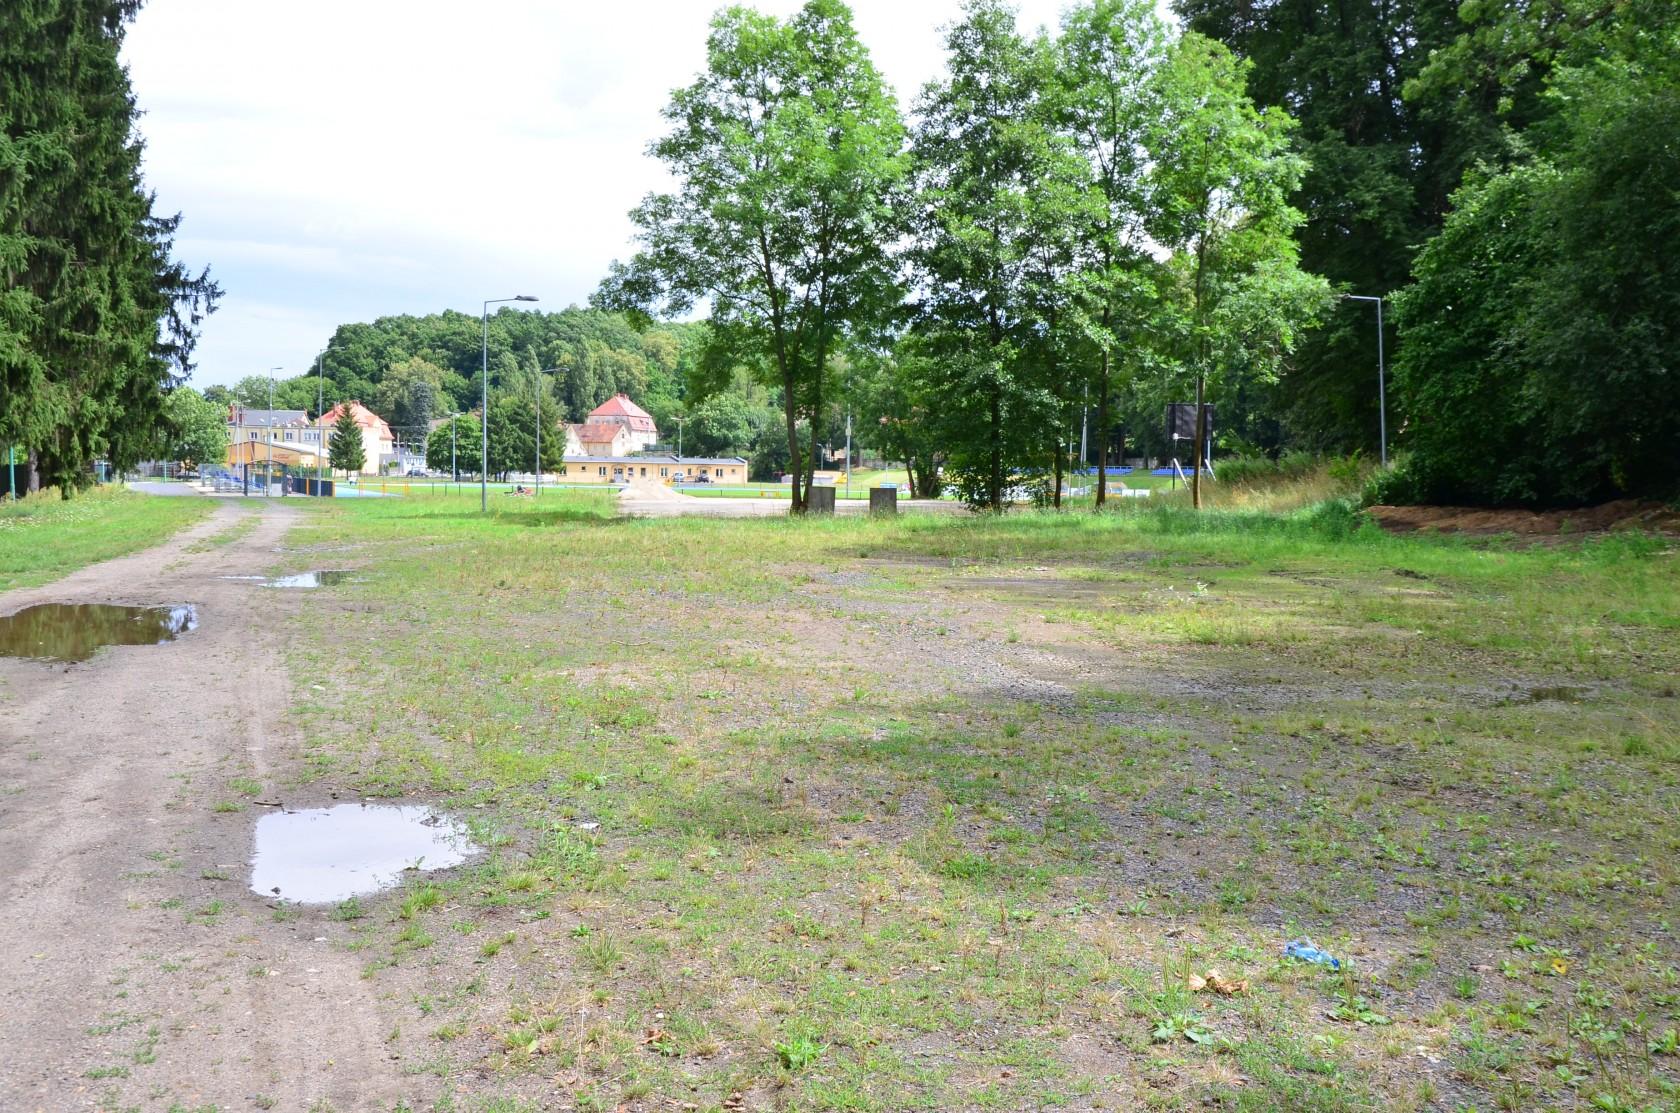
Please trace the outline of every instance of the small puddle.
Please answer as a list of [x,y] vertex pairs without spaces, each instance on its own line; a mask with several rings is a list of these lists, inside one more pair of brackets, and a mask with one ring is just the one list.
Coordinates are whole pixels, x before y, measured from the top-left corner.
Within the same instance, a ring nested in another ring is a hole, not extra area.
[[142,646],[164,644],[197,627],[196,607],[189,605],[144,607],[101,604],[40,604],[0,618],[0,656],[80,663],[91,658],[98,649],[110,645]]
[[1533,702],[1556,702],[1579,703],[1589,695],[1587,688],[1572,686],[1556,685],[1531,688],[1528,692],[1528,701]]
[[432,871],[460,864],[477,852],[462,824],[424,805],[346,805],[262,815],[256,825],[250,889],[261,896],[302,903],[328,903],[371,894],[399,884],[405,871]]
[[312,589],[325,586],[331,586],[352,581],[352,572],[345,570],[318,570],[295,574],[269,578],[264,585],[273,588],[298,589]]

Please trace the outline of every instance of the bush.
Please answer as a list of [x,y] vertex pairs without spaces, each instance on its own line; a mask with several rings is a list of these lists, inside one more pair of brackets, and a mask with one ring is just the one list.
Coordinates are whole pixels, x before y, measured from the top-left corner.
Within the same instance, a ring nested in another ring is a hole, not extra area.
[[1361,506],[1386,505],[1415,505],[1429,501],[1426,486],[1420,479],[1416,462],[1408,457],[1399,457],[1389,469],[1376,471],[1366,480],[1358,501]]

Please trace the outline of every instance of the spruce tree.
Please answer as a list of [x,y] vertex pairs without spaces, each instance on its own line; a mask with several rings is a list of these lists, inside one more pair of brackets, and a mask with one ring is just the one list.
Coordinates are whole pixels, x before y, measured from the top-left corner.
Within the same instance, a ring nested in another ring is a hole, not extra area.
[[35,3],[0,5],[0,278],[0,443],[18,443],[27,450],[41,479],[67,494],[86,483],[90,463],[99,455],[124,468],[156,445],[164,425],[163,392],[186,378],[199,324],[221,292],[204,271],[195,276],[170,256],[179,216],[158,216],[140,173],[142,145],[135,128],[138,111],[119,55],[125,28],[139,9],[138,0],[41,0]]
[[341,406],[330,437],[329,448],[330,466],[336,471],[342,470],[348,474],[360,472],[365,465],[365,453],[361,430],[353,415],[350,402]]

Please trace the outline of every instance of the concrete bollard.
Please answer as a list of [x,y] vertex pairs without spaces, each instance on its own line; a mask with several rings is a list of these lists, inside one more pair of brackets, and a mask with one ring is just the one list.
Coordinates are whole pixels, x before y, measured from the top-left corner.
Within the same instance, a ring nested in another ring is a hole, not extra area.
[[832,486],[813,485],[808,490],[807,512],[813,514],[827,514],[832,515],[835,511],[836,489]]
[[875,487],[870,489],[869,495],[870,509],[870,514],[896,514],[897,510],[898,491],[896,487]]

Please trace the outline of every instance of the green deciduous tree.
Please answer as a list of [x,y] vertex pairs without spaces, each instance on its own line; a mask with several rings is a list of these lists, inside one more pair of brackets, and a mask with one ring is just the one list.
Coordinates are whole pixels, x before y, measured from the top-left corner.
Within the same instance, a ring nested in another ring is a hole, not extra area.
[[1008,490],[1027,473],[1052,462],[1042,448],[1063,422],[1057,319],[1081,221],[1087,169],[1053,123],[1048,93],[1052,67],[1048,43],[1021,36],[1012,9],[999,0],[973,0],[946,34],[947,75],[922,92],[913,147],[919,205],[911,256],[919,293],[919,358],[904,362],[905,371],[920,377],[908,394],[941,400],[934,414],[953,480],[971,503],[1001,510]]
[[[1257,5],[1248,0],[1176,0],[1188,29],[1219,39],[1251,64],[1246,87],[1258,104],[1286,109],[1301,124],[1293,140],[1307,167],[1291,202],[1305,217],[1296,234],[1304,267],[1352,294],[1383,296],[1405,283],[1413,252],[1436,231],[1465,167],[1494,154],[1502,144],[1496,115],[1500,92],[1485,72],[1463,71],[1426,92],[1414,85],[1431,63],[1451,50],[1466,25],[1460,13],[1534,6],[1452,0],[1391,0],[1370,4],[1291,0]],[[1316,447],[1370,450],[1375,447],[1378,402],[1371,381],[1378,356],[1370,307],[1351,304],[1328,316],[1323,327],[1305,337],[1281,383],[1277,415],[1285,421],[1279,432]],[[1391,355],[1398,340],[1391,325],[1386,343]]]
[[[1053,93],[1056,119],[1090,167],[1088,221],[1083,229],[1075,306],[1089,348],[1096,348],[1098,364],[1094,385],[1097,429],[1111,429],[1110,405],[1113,394],[1112,371],[1117,358],[1134,374],[1152,365],[1146,336],[1158,313],[1161,272],[1150,252],[1149,232],[1153,199],[1148,173],[1151,144],[1157,141],[1163,108],[1161,78],[1166,56],[1166,33],[1151,4],[1138,0],[1090,0],[1067,11],[1057,49],[1057,69]],[[1096,506],[1105,504],[1107,489],[1106,431],[1096,485]]]
[[1414,283],[1396,299],[1406,344],[1396,368],[1396,384],[1407,396],[1411,421],[1404,437],[1412,452],[1399,492],[1411,498],[1500,504],[1575,504],[1627,494],[1670,496],[1680,487],[1680,404],[1674,353],[1680,349],[1680,265],[1672,246],[1680,240],[1680,151],[1673,124],[1680,116],[1680,11],[1655,5],[1601,30],[1594,49],[1576,52],[1586,60],[1552,70],[1543,93],[1545,118],[1523,134],[1531,155],[1503,172],[1488,167],[1459,189],[1443,231],[1418,254]]
[[732,455],[748,451],[759,429],[755,425],[753,408],[741,394],[732,391],[715,393],[699,403],[690,411],[685,428],[685,451],[699,455]]
[[220,464],[225,460],[229,439],[226,407],[207,400],[191,387],[178,386],[165,397],[164,412],[166,421],[167,451],[170,459],[200,467],[209,464]]
[[797,440],[800,418],[810,419],[813,448],[818,438],[828,360],[844,338],[870,329],[897,300],[888,250],[895,222],[892,201],[903,175],[902,124],[894,101],[853,29],[850,10],[839,0],[810,0],[786,22],[740,7],[726,9],[713,19],[705,70],[694,83],[676,92],[664,112],[674,129],[651,148],[677,181],[675,192],[649,196],[632,214],[641,248],[628,265],[618,265],[596,299],[604,305],[677,316],[702,301],[710,303],[711,340],[781,389],[796,512],[805,508],[804,453]]
[[459,414],[431,431],[426,440],[426,465],[431,470],[449,473],[478,473],[482,443],[478,419],[475,414]]
[[329,465],[336,471],[344,471],[347,475],[359,473],[366,464],[365,451],[361,428],[356,421],[350,406],[346,404],[340,411],[332,427],[329,442]]
[[1153,236],[1174,253],[1168,265],[1175,280],[1184,358],[1194,374],[1197,428],[1192,481],[1194,505],[1200,506],[1203,454],[1206,438],[1202,405],[1210,384],[1231,385],[1242,379],[1275,379],[1283,355],[1290,350],[1300,329],[1315,319],[1327,302],[1328,290],[1322,279],[1302,272],[1292,234],[1301,216],[1288,202],[1303,172],[1302,160],[1289,149],[1290,118],[1280,108],[1257,109],[1244,92],[1244,65],[1218,42],[1190,33],[1175,42],[1163,75],[1164,116],[1151,170],[1155,198]]

